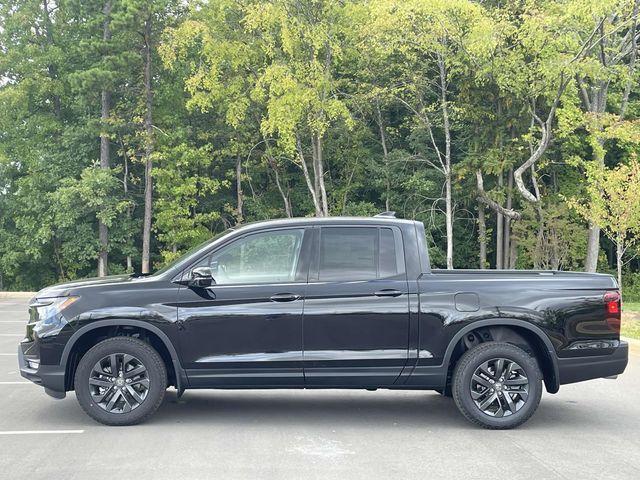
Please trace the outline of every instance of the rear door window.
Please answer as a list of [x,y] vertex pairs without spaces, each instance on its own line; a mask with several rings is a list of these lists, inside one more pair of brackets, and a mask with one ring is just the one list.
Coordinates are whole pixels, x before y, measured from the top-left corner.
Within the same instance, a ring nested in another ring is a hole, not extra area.
[[321,230],[318,269],[318,280],[323,281],[354,281],[371,280],[395,277],[404,273],[404,264],[401,254],[401,246],[399,247],[398,237],[391,228],[365,227],[323,227]]

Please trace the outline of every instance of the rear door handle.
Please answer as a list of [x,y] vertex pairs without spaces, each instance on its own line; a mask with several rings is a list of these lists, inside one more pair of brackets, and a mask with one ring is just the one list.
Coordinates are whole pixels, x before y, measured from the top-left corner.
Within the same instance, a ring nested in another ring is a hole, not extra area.
[[392,289],[385,289],[374,292],[374,295],[380,297],[396,297],[402,295],[402,292],[398,290]]
[[300,298],[300,295],[298,295],[290,293],[278,293],[280,294],[275,294],[270,297],[270,300],[276,302],[289,302],[294,301]]

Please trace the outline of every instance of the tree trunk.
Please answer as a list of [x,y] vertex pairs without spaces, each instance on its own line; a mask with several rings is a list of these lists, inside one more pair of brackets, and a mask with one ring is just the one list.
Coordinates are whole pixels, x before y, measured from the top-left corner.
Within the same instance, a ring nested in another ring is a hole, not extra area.
[[599,246],[600,228],[596,225],[589,221],[587,244],[587,252],[585,262],[585,272],[594,272],[597,270],[597,266],[599,250]]
[[[600,227],[589,221],[587,240],[587,249],[585,261],[585,271],[594,273],[597,269],[597,265],[600,248]],[[606,110],[608,94],[608,83],[601,82],[598,88],[592,88],[593,95],[591,99],[587,97],[585,101],[589,107],[589,111],[596,116],[602,116]],[[602,127],[591,135],[596,135],[596,140],[597,146],[593,152],[593,161],[600,165],[604,165],[604,141],[601,137]]]
[[[585,271],[594,273],[597,269],[597,265],[600,248],[600,227],[589,221],[587,241],[587,249],[585,261]],[[590,112],[598,116],[603,114],[606,108],[607,100],[607,90],[608,86],[605,84],[601,84],[600,88],[594,90],[593,97],[589,102]],[[597,146],[593,153],[593,160],[600,165],[604,165],[604,141],[600,136],[598,132],[592,134],[598,136],[596,140]]]
[[238,224],[241,224],[243,221],[243,204],[244,200],[242,186],[242,181],[241,177],[242,173],[242,164],[241,157],[242,156],[238,155],[236,161],[236,192],[237,200],[236,219]]
[[[545,221],[544,212],[542,208],[542,202],[537,201],[535,205],[536,210],[538,217],[538,223],[537,238],[540,246],[544,240],[545,228]],[[534,191],[535,198],[541,199],[541,193],[537,179],[537,175],[535,169],[535,165],[531,165],[530,169],[531,180]]]
[[153,135],[153,118],[152,105],[153,101],[152,78],[152,47],[151,43],[152,27],[152,17],[150,12],[144,24],[144,80],[145,102],[145,116],[144,120],[145,134],[145,150],[144,154],[145,164],[144,216],[143,223],[142,271],[142,273],[150,273],[150,250],[153,194],[152,171]]
[[[585,261],[585,272],[596,272],[598,259],[600,248],[600,227],[589,221],[587,241],[587,249]],[[594,156],[593,161],[598,162],[600,165],[604,165],[604,158],[603,151],[600,149],[603,144],[603,140],[599,138],[597,141],[599,148],[594,151]]]
[[[503,268],[509,269],[513,268],[510,261],[511,255],[510,243],[511,241],[511,219],[508,217],[504,217],[503,257]],[[512,206],[513,172],[513,168],[510,168],[508,174],[507,191],[506,208],[510,210]]]
[[507,209],[503,207],[497,202],[491,199],[488,195],[484,189],[483,175],[479,168],[476,172],[476,178],[478,194],[477,196],[478,200],[485,204],[498,213],[513,220],[517,220],[521,218],[521,214],[513,209]]
[[[101,124],[100,145],[100,168],[107,170],[110,168],[110,142],[108,134],[106,130],[110,113],[111,95],[110,91],[105,87],[101,93]],[[98,219],[99,252],[98,257],[98,277],[105,277],[108,273],[108,226]],[[109,0],[104,4],[103,11],[104,17],[103,28],[103,40],[106,44],[111,38],[110,23],[110,17],[112,5],[111,0]]]
[[267,154],[267,160],[270,166],[274,173],[276,185],[279,192],[283,201],[285,211],[287,218],[292,218],[292,210],[290,200],[288,194],[284,190],[281,183],[278,170],[277,165],[275,161],[268,152]]
[[524,173],[537,163],[546,151],[550,144],[552,135],[552,126],[556,110],[560,102],[560,100],[566,88],[571,80],[562,76],[559,86],[546,118],[544,121],[536,114],[536,104],[535,99],[531,100],[531,111],[532,123],[537,123],[541,130],[541,137],[535,148],[531,147],[531,153],[528,159],[519,166],[513,173],[515,185],[522,196],[528,201],[532,203],[540,202],[540,199],[535,197],[527,188],[522,177]]
[[[314,179],[312,179],[308,168],[300,140],[297,137],[296,141],[296,145],[302,171],[309,191],[311,195],[315,210],[316,217],[322,217],[322,211],[320,203],[318,198],[317,191],[317,181]],[[315,161],[313,159],[312,163],[315,171],[316,167]]]
[[[499,270],[503,268],[503,236],[504,232],[503,223],[503,215],[497,211],[496,216],[496,264],[495,268]],[[498,186],[501,188],[503,185],[503,178],[502,173],[498,177]]]
[[451,188],[452,190],[451,179],[451,174],[447,173],[445,180],[445,196],[446,208],[445,212],[446,218],[447,251],[447,269],[453,269],[453,224],[452,201]]
[[440,99],[442,112],[445,141],[444,173],[445,175],[445,204],[446,226],[447,248],[446,258],[447,264],[447,269],[453,269],[453,224],[452,189],[451,178],[452,174],[451,167],[451,135],[449,117],[447,94],[447,81],[445,61],[442,55],[438,54],[438,62],[440,77]]
[[262,134],[262,138],[265,144],[265,153],[269,167],[273,170],[275,178],[276,185],[279,192],[283,201],[285,211],[287,218],[292,218],[292,209],[290,199],[288,193],[283,189],[279,174],[277,162],[271,153],[269,142],[264,134]]
[[[126,151],[124,154],[124,161],[123,184],[124,196],[127,201],[129,200],[128,191],[128,185],[129,169]],[[131,204],[128,204],[127,209],[127,227],[128,231],[127,236],[127,247],[128,249],[132,248],[133,241],[130,228],[132,215],[133,213]],[[126,257],[126,268],[129,273],[133,272],[133,262],[130,252]],[[123,145],[123,151],[125,150]]]
[[390,168],[385,129],[378,99],[376,98],[375,104],[377,121],[383,153],[383,157],[385,168],[385,210],[390,212],[390,189],[391,191],[390,182]]
[[624,241],[619,234],[616,239],[616,258],[617,278],[620,291],[622,294],[622,269],[623,263],[624,245]]
[[511,269],[515,269],[516,267],[517,258],[518,254],[517,245],[517,241],[515,238],[511,238],[509,250],[509,268]]
[[317,172],[317,176],[316,181],[318,186],[319,192],[319,196],[322,202],[322,208],[323,216],[329,216],[328,203],[326,190],[324,176],[323,154],[322,143],[322,138],[319,136],[315,136],[315,140],[316,144],[315,150],[316,154],[315,161],[317,165],[315,172]]
[[479,269],[486,269],[486,248],[487,246],[486,231],[485,208],[483,203],[480,200],[478,203],[478,229],[479,251]]

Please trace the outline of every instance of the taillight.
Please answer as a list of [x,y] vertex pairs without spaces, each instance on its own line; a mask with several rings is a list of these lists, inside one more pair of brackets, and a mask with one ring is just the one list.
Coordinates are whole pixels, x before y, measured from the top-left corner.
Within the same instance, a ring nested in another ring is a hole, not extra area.
[[619,333],[621,324],[621,297],[620,293],[616,291],[604,293],[603,298],[605,305],[607,316],[606,321],[610,329]]

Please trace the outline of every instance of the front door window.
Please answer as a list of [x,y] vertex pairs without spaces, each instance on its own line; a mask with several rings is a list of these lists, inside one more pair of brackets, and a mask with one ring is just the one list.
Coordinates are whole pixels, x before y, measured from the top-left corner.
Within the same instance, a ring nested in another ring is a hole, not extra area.
[[275,283],[291,283],[299,281],[298,268],[304,229],[287,229],[250,235],[231,244],[210,256],[205,263],[212,269],[212,274],[217,285]]

